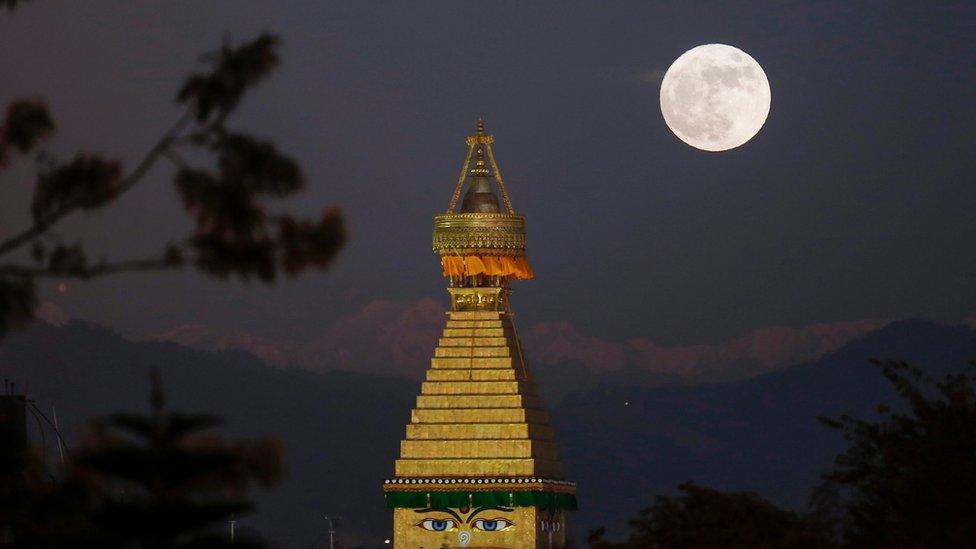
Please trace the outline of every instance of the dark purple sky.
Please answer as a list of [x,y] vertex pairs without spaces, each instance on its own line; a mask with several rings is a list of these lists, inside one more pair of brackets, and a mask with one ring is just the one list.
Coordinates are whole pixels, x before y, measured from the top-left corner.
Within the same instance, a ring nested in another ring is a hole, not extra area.
[[[515,307],[526,323],[565,319],[587,334],[609,339],[644,337],[665,345],[723,341],[762,326],[917,316],[956,320],[976,310],[976,184],[976,118],[973,3],[885,2],[870,8],[828,2],[689,3],[383,3],[143,1],[67,2],[36,0],[12,15],[0,14],[0,102],[28,94],[47,97],[60,128],[52,149],[65,157],[80,149],[112,152],[131,163],[176,116],[173,94],[199,53],[215,48],[225,35],[239,41],[267,29],[282,35],[284,64],[277,76],[248,97],[235,124],[278,141],[305,168],[311,188],[289,207],[312,214],[331,202],[344,206],[352,238],[332,271],[269,287],[216,283],[194,274],[129,276],[70,286],[62,295],[47,286],[46,296],[74,316],[100,321],[128,333],[151,333],[189,322],[299,340],[376,299],[442,298],[444,285],[429,245],[433,214],[446,207],[474,118],[484,114],[516,209],[526,215],[536,280],[518,285]],[[714,155],[692,149],[671,135],[661,118],[657,95],[662,72],[685,50],[709,41],[733,44],[751,54],[768,74],[773,96],[770,118],[756,138],[740,149]],[[163,166],[104,215],[72,218],[70,225],[111,258],[137,253],[184,232],[188,225],[171,188],[169,167]],[[0,175],[0,235],[26,224],[31,171],[25,166]]]

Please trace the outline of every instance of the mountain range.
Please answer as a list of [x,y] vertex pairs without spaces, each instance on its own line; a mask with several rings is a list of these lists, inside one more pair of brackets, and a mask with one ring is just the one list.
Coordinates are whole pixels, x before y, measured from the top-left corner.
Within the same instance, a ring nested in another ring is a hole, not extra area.
[[[976,334],[970,328],[912,320],[895,322],[870,332],[817,359],[769,373],[734,381],[691,384],[686,380],[639,371],[597,372],[578,360],[532,367],[546,396],[569,477],[579,483],[580,511],[572,518],[572,537],[579,539],[595,526],[608,526],[612,535],[622,533],[627,520],[659,494],[672,492],[679,483],[689,479],[725,490],[755,490],[786,507],[803,510],[820,473],[826,472],[845,443],[838,434],[821,425],[816,418],[847,413],[869,417],[880,402],[893,403],[894,393],[869,359],[902,359],[935,374],[959,370],[966,361],[976,357]],[[244,350],[206,351],[161,341],[133,341],[97,325],[73,320],[58,326],[41,322],[0,342],[0,377],[12,379],[46,412],[54,405],[70,446],[82,436],[84,423],[95,416],[121,410],[147,410],[149,368],[160,369],[169,407],[182,410],[219,413],[227,420],[222,432],[234,436],[278,435],[286,444],[288,478],[275,490],[257,494],[258,512],[239,523],[286,547],[325,546],[326,516],[341,517],[336,529],[345,546],[374,546],[390,535],[390,514],[383,507],[381,481],[389,475],[420,382],[414,380],[340,371],[313,372],[295,368],[272,367]],[[31,440],[41,443],[36,428]]]
[[[794,326],[762,326],[726,340],[666,345],[646,336],[617,340],[588,334],[569,320],[552,320],[520,324],[519,335],[526,347],[532,350],[535,365],[561,367],[567,363],[579,363],[589,372],[601,376],[646,377],[695,383],[744,379],[813,359],[835,350],[857,337],[886,325],[889,321],[881,319],[866,319]],[[344,369],[386,376],[399,376],[419,379],[424,375],[430,350],[435,345],[444,321],[443,302],[429,297],[410,300],[375,299],[323,326],[311,327],[303,334],[264,334],[197,323],[180,325],[156,332],[131,334],[143,339],[167,341],[205,350],[242,349],[278,367],[298,366],[313,371]],[[46,318],[62,323],[67,316],[52,303],[46,303]]]

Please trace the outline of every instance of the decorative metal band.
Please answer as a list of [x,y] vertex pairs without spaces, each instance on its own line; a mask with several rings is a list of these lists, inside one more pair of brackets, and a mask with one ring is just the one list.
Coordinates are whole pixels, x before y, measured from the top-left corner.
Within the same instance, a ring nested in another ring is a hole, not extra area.
[[432,489],[443,490],[496,490],[510,487],[521,490],[544,489],[561,492],[575,492],[576,484],[570,481],[531,477],[472,477],[468,478],[448,477],[398,477],[384,480],[384,489],[391,490],[423,491]]
[[510,292],[507,288],[495,287],[471,287],[469,288],[447,288],[451,296],[452,311],[494,311],[507,312],[509,305],[508,297]]
[[494,139],[492,135],[482,134],[478,134],[480,135],[469,136],[466,138],[466,142],[469,146],[473,146],[475,144],[482,144],[489,145],[493,143]]
[[459,257],[470,256],[518,257],[525,257],[526,255],[524,248],[512,248],[508,249],[498,248],[474,248],[467,247],[463,248],[443,248],[439,250],[434,250],[441,256],[455,256]]
[[466,254],[475,249],[480,253],[499,255],[517,255],[524,252],[526,242],[524,217],[519,215],[491,213],[462,213],[435,216],[435,226],[433,236],[433,250],[444,255]]

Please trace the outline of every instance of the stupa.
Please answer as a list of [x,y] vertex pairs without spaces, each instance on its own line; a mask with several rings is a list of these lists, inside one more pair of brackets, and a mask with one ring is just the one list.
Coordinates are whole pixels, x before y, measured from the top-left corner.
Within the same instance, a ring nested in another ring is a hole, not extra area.
[[[407,549],[456,547],[503,548],[556,548],[565,546],[566,512],[576,508],[575,484],[565,479],[551,427],[528,368],[509,303],[510,281],[534,277],[525,254],[525,222],[513,209],[492,149],[493,139],[479,119],[475,134],[467,138],[467,153],[446,214],[436,215],[432,249],[439,255],[451,302],[444,331],[435,350],[395,464],[395,476],[384,482],[385,505],[393,510],[394,547]],[[467,188],[459,210],[455,211],[463,189]],[[492,179],[501,197],[501,205],[492,185]]]

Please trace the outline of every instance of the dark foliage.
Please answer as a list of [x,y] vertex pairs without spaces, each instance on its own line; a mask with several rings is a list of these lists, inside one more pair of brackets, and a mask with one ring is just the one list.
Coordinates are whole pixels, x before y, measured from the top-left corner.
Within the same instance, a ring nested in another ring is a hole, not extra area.
[[783,510],[752,492],[725,493],[689,482],[678,486],[682,494],[676,497],[657,496],[653,505],[642,510],[636,519],[630,520],[631,534],[625,542],[615,543],[603,541],[605,532],[602,528],[591,533],[588,539],[590,547],[600,549],[699,548],[707,547],[740,548],[819,548],[834,546],[827,525],[813,517],[803,517],[789,511]]
[[10,330],[20,328],[29,322],[33,311],[37,304],[36,287],[33,279],[29,277],[11,276],[0,275],[0,337]]
[[119,182],[121,178],[121,164],[116,161],[105,160],[97,155],[79,154],[69,162],[56,166],[39,174],[32,204],[32,214],[36,222],[42,222],[49,218],[60,215],[60,212],[70,209],[90,210],[103,206],[112,200],[119,191]]
[[[207,433],[218,421],[215,417],[165,412],[158,376],[154,376],[151,415],[117,414],[93,422],[90,437],[71,461],[70,468],[64,480],[45,479],[37,459],[29,459],[4,474],[0,524],[14,547],[52,546],[131,547],[223,547],[231,544],[225,529],[229,520],[253,510],[246,493],[254,486],[271,487],[281,479],[282,444],[272,439],[231,441]],[[262,544],[236,540],[235,546],[254,547]]]
[[22,154],[28,153],[42,140],[54,131],[54,124],[42,100],[22,99],[11,103],[8,107],[3,124],[0,128],[0,166],[3,166],[8,150],[14,149]]
[[886,406],[878,407],[882,418],[877,423],[842,415],[839,419],[821,419],[830,427],[841,431],[851,446],[836,458],[834,470],[825,476],[817,500],[822,507],[840,517],[846,544],[853,547],[971,547],[976,537],[976,427],[976,364],[967,372],[947,376],[938,382],[902,362],[875,362],[896,390],[905,407],[897,412]]
[[335,207],[329,207],[323,213],[320,221],[315,223],[284,216],[279,219],[279,237],[283,244],[283,255],[282,262],[285,272],[292,275],[298,274],[307,268],[327,268],[334,255],[328,251],[341,245],[344,237],[343,224],[340,210]]
[[[251,88],[269,76],[279,62],[277,37],[264,33],[253,40],[236,46],[226,42],[219,51],[202,57],[208,69],[189,76],[179,90],[176,101],[187,110],[133,169],[127,171],[120,162],[95,153],[79,153],[66,163],[42,154],[31,209],[32,225],[0,241],[0,257],[20,251],[29,251],[29,264],[0,263],[0,334],[26,324],[37,301],[34,280],[40,277],[72,277],[85,279],[121,272],[175,269],[191,265],[206,274],[221,278],[257,279],[270,284],[281,274],[294,277],[307,269],[326,269],[345,241],[341,212],[335,207],[327,208],[318,219],[299,219],[290,215],[269,213],[270,202],[290,197],[304,188],[305,180],[299,165],[271,142],[227,128],[226,122]],[[183,204],[195,222],[194,230],[146,257],[120,261],[90,260],[81,241],[68,244],[53,230],[69,213],[106,207],[141,181],[160,160],[166,160],[178,167],[173,181]],[[0,127],[0,169],[15,151],[25,155],[34,150],[54,131],[54,123],[42,101],[28,99],[12,102]],[[191,165],[184,158],[199,159],[200,165]]]
[[30,0],[0,0],[0,8],[5,8],[10,12],[14,11],[19,4],[24,4]]
[[213,71],[202,73],[196,73],[187,78],[177,95],[177,101],[190,104],[198,123],[214,122],[220,124],[237,106],[247,89],[266,77],[280,62],[276,49],[280,40],[272,35],[264,33],[253,41],[237,48],[225,43],[220,51],[206,55],[202,59],[213,64]]

